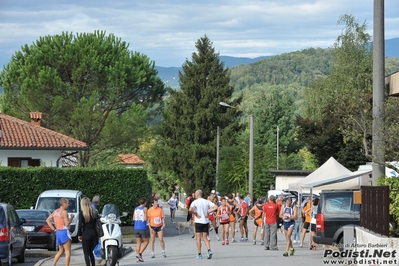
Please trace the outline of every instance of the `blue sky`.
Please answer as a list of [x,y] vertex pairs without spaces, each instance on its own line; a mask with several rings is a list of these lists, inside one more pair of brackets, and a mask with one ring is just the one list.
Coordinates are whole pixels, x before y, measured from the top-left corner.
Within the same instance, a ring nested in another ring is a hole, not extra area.
[[[217,52],[223,55],[254,58],[260,56],[274,55],[314,47],[331,48],[344,26],[337,24],[339,17],[344,14],[352,14],[360,23],[367,21],[369,32],[372,36],[373,24],[373,0],[283,0],[204,0],[200,1],[188,0],[140,0],[115,0],[111,1],[99,0],[70,0],[66,1],[54,0],[0,0],[0,69],[10,61],[11,56],[25,44],[30,45],[41,36],[60,34],[64,31],[76,33],[104,30],[115,35],[130,44],[130,49],[145,54],[159,66],[181,66],[187,58],[191,60],[191,55],[195,50],[195,42],[205,34],[210,38]],[[399,0],[385,0],[385,35],[386,39],[399,37]]]

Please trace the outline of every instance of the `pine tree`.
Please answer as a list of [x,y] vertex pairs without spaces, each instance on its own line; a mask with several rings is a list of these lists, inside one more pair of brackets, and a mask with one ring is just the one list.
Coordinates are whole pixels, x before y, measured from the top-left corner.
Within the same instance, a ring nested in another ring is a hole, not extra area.
[[[228,70],[219,59],[219,55],[212,46],[212,43],[206,35],[196,42],[197,52],[193,53],[191,61],[186,60],[179,75],[180,90],[176,91],[169,89],[170,96],[166,101],[166,105],[160,139],[158,139],[157,146],[154,150],[157,155],[152,163],[158,166],[158,170],[171,171],[175,172],[178,176],[182,185],[186,192],[196,189],[201,189],[206,193],[214,189],[216,173],[216,149],[217,125],[221,130],[221,143],[226,143],[234,138],[235,132],[240,129],[237,110],[231,109],[225,109],[218,104],[222,101],[230,101],[234,89],[229,83],[230,78]],[[231,103],[235,105],[240,103],[241,97]]]

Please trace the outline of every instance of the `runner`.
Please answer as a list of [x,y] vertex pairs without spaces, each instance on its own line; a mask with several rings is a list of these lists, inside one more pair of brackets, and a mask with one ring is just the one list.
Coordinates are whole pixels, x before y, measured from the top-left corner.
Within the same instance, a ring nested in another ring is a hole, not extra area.
[[177,208],[178,199],[176,198],[176,194],[174,193],[172,193],[172,195],[170,199],[169,198],[168,203],[170,207],[171,222],[173,222],[175,217],[175,213]]
[[196,241],[198,253],[196,257],[198,259],[202,259],[201,248],[201,240],[203,240],[208,250],[207,258],[210,259],[212,258],[213,252],[212,254],[210,243],[207,237],[209,233],[209,223],[208,214],[216,210],[218,206],[207,200],[203,199],[203,194],[202,190],[197,190],[195,193],[196,199],[191,205],[190,210],[194,215],[195,221],[195,227]]
[[221,201],[221,205],[218,209],[217,216],[217,218],[219,218],[220,227],[222,228],[222,245],[228,245],[229,243],[228,236],[229,238],[229,226],[230,222],[229,217],[231,213],[231,209],[229,205],[227,204],[227,200],[224,198],[222,198]]
[[[208,216],[208,217],[210,221],[210,231],[214,230],[216,235],[217,240],[220,241],[220,239],[218,233],[218,229],[216,215],[217,210],[213,212],[210,212]],[[208,196],[208,200],[218,206],[217,204],[217,200],[215,192],[215,190],[212,190],[210,195]],[[209,240],[209,237],[208,238]]]
[[316,246],[317,246],[313,239],[313,237],[316,233],[316,218],[318,205],[319,199],[317,198],[313,200],[311,215],[311,221],[310,225],[311,229],[310,236],[310,250],[316,250]]
[[236,242],[235,239],[235,230],[236,216],[240,209],[238,202],[233,198],[233,194],[229,193],[228,196],[227,204],[229,205],[231,209],[230,218],[230,225],[232,236],[232,243]]
[[[302,203],[301,207],[303,205],[304,205],[302,209],[303,209],[302,213],[304,217],[304,221],[301,234],[301,241],[299,247],[303,247],[304,246],[304,242],[305,236],[310,226],[311,218],[311,211],[310,206],[311,204],[310,197],[308,197],[307,202]],[[310,241],[309,245],[311,246],[312,243]]]
[[241,237],[240,242],[247,242],[248,240],[248,228],[247,224],[248,214],[248,206],[242,194],[240,194],[239,197],[241,203],[239,215],[240,215],[239,227],[240,229]]
[[147,225],[147,209],[145,206],[147,200],[144,197],[140,199],[139,203],[140,205],[136,207],[133,215],[134,225],[134,230],[136,238],[136,256],[137,262],[144,262],[142,255],[148,245],[149,239],[149,231]]
[[286,239],[286,250],[283,254],[283,256],[288,256],[289,252],[291,256],[294,255],[295,250],[292,245],[292,242],[291,237],[294,227],[296,218],[297,218],[297,207],[292,205],[292,198],[287,198],[286,203],[280,212],[280,216],[283,220],[284,231]]
[[155,237],[158,236],[162,250],[162,258],[166,258],[165,248],[165,244],[163,238],[163,231],[165,227],[164,214],[162,208],[158,207],[158,202],[155,198],[152,201],[152,207],[148,210],[147,214],[149,223],[149,228],[151,239],[151,252],[152,250],[151,258],[155,258],[154,247]]
[[261,227],[261,245],[263,245],[264,241],[263,242],[264,237],[263,222],[262,218],[263,208],[263,202],[262,198],[258,198],[256,203],[251,209],[249,212],[249,213],[254,219],[254,227],[252,237],[253,235],[253,245],[256,245],[256,239],[258,227]]

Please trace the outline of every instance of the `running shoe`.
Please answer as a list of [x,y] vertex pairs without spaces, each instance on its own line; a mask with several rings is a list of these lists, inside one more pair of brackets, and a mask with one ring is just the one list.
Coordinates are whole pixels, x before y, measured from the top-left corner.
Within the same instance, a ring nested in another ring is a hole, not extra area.
[[236,242],[234,238],[233,237],[231,242],[234,243]]
[[229,245],[229,240],[227,238],[225,241],[226,245]]
[[165,258],[167,257],[165,252],[163,250],[162,255],[162,257]]
[[256,245],[256,241],[254,239],[253,241],[253,245]]
[[222,241],[222,245],[225,245],[225,241]]
[[220,237],[217,235],[216,234],[217,241],[220,241]]
[[246,239],[242,238],[238,241],[241,242],[245,242],[245,240]]
[[209,231],[213,231],[214,228],[212,226],[209,230]]
[[142,255],[138,254],[140,255],[136,255],[136,257],[137,261],[144,262],[143,257],[142,259]]
[[288,252],[289,251],[287,251],[283,253],[283,256],[287,257],[288,255],[289,257]]
[[212,255],[213,255],[211,250],[208,251],[207,259],[212,259]]
[[155,258],[155,254],[153,252],[151,255],[151,258]]
[[202,257],[203,259],[202,254],[198,254],[200,255],[196,255],[197,260],[198,259],[202,259]]
[[264,245],[264,241],[261,241],[261,245]]
[[290,256],[293,256],[295,252],[295,250],[296,249],[292,248],[290,250]]

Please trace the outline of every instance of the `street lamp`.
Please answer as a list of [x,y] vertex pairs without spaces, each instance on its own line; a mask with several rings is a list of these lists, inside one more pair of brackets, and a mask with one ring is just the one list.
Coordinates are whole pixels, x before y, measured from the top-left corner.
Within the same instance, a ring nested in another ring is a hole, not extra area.
[[220,102],[219,104],[224,107],[236,109],[243,112],[248,116],[249,120],[250,137],[249,144],[249,192],[252,200],[254,203],[253,192],[253,172],[254,142],[254,126],[253,115],[246,111],[246,110],[235,107],[228,104],[224,102]]

